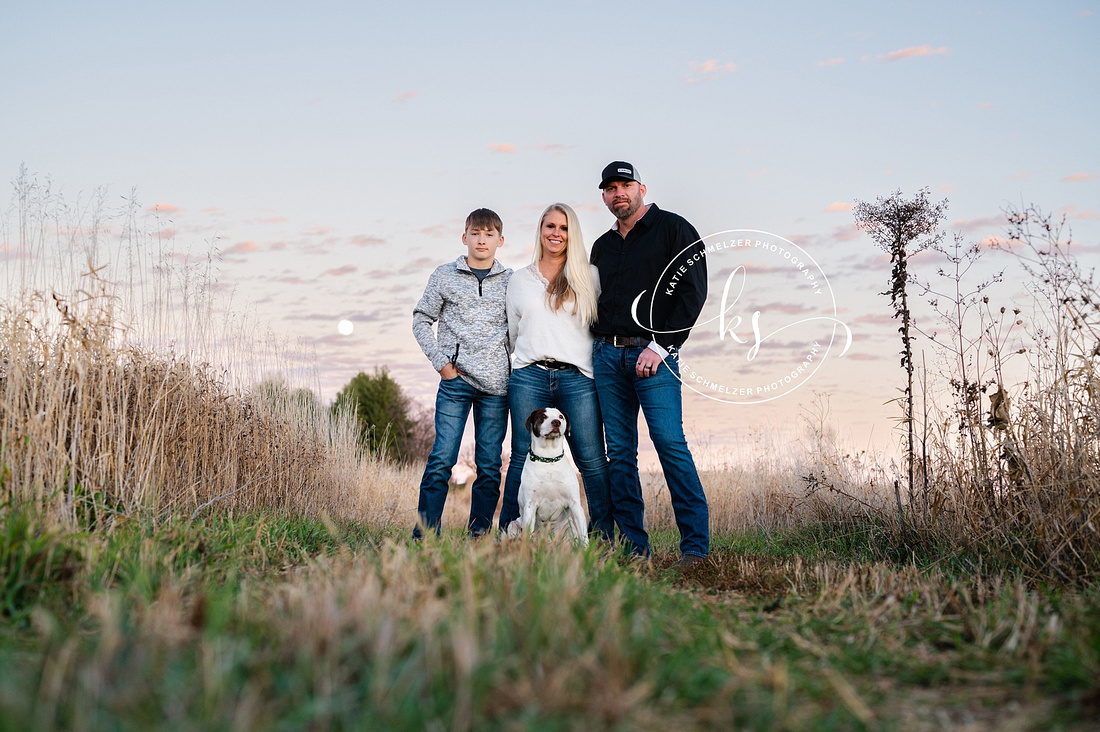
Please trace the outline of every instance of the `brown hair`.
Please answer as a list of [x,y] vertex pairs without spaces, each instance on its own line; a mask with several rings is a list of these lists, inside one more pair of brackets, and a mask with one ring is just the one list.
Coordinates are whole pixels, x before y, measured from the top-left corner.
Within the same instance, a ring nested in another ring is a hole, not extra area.
[[480,208],[471,212],[467,217],[464,231],[468,231],[472,228],[490,229],[494,229],[501,234],[503,233],[502,221],[498,214],[491,210],[486,208]]

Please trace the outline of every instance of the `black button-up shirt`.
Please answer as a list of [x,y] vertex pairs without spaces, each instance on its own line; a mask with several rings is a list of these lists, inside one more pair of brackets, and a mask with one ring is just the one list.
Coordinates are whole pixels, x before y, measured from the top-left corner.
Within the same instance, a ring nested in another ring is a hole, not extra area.
[[[704,246],[695,228],[681,216],[661,210],[653,203],[624,238],[617,230],[610,230],[598,238],[592,246],[591,262],[599,269],[601,292],[598,302],[598,319],[591,329],[596,336],[633,336],[649,338],[667,350],[679,348],[687,338],[691,328],[699,316],[707,296],[707,275]],[[632,307],[638,295],[637,323],[632,316]]]

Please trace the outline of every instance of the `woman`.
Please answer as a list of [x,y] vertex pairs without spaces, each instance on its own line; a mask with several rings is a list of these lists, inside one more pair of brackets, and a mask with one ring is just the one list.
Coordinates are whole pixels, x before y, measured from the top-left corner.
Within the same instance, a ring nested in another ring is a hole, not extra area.
[[581,474],[589,509],[589,531],[611,542],[613,534],[607,462],[602,423],[592,372],[592,335],[589,328],[596,315],[599,282],[596,269],[590,265],[575,211],[563,203],[548,206],[540,218],[532,264],[512,275],[507,292],[508,328],[515,355],[507,393],[511,418],[511,453],[499,522],[502,531],[519,516],[518,495],[521,475],[530,446],[530,436],[524,424],[533,410],[554,406],[567,414],[571,432],[567,438],[574,461]]

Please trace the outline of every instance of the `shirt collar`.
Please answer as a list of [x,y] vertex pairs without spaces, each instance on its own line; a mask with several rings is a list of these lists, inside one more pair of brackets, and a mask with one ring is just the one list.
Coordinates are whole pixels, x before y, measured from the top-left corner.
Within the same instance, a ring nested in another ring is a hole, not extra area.
[[[466,255],[460,255],[455,261],[456,268],[461,271],[471,271],[467,261]],[[506,269],[500,261],[494,258],[494,262],[490,269],[489,274],[492,275],[501,273]]]
[[[645,212],[641,218],[636,222],[635,227],[639,223],[641,223],[650,217],[651,211],[657,208],[653,202],[645,205]],[[618,232],[619,228],[618,225],[620,220],[616,219],[612,224],[611,230]],[[648,221],[645,226],[649,226]]]

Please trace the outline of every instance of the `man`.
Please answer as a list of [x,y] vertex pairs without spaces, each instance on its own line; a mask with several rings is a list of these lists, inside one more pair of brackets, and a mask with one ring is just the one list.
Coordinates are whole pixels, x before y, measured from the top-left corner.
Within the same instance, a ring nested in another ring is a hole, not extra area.
[[616,160],[603,169],[600,186],[604,203],[617,220],[593,245],[591,261],[598,268],[601,284],[593,350],[596,389],[606,431],[613,516],[633,555],[647,557],[651,548],[644,525],[644,506],[637,462],[639,406],[644,415],[668,485],[679,533],[682,568],[701,562],[709,555],[709,516],[707,500],[683,431],[681,386],[677,354],[702,310],[707,291],[705,251],[696,229],[682,217],[643,202],[647,190],[633,164]]

